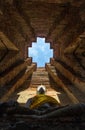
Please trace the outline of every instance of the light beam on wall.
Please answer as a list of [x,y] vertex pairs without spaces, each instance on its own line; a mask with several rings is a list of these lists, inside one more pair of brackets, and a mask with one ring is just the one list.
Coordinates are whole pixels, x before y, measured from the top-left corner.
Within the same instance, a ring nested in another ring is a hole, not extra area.
[[37,67],[45,67],[45,63],[49,63],[50,62],[50,58],[54,57],[53,56],[53,49],[50,49],[50,43],[45,43],[45,38],[39,38],[38,36],[37,41],[38,42],[33,42],[32,45],[32,47],[29,47],[28,50],[28,57],[32,57],[32,62],[36,62],[37,63]]

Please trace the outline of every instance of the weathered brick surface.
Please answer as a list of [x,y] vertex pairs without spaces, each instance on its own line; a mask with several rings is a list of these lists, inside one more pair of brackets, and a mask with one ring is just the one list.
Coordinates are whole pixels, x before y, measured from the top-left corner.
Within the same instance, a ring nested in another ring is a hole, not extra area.
[[[37,0],[33,1],[21,0],[22,1],[17,0],[11,1],[7,0],[3,1],[1,0],[0,3],[0,30],[6,35],[7,35],[10,40],[19,50],[19,54],[14,57],[10,57],[12,56],[11,52],[0,64],[1,68],[1,72],[5,70],[12,65],[17,61],[17,57],[21,59],[28,58],[27,54],[28,49],[25,49],[30,46],[31,46],[32,41],[36,41],[36,37],[38,36],[45,37],[47,42],[51,42],[51,46],[54,50],[54,56],[53,54],[54,59],[63,61],[67,65],[66,68],[69,65],[72,69],[73,70],[69,69],[69,71],[74,71],[74,75],[77,74],[81,76],[81,80],[85,79],[85,53],[85,47],[84,49],[85,43],[84,33],[85,21],[84,15],[85,13],[84,7],[85,3],[84,0],[81,0],[81,2],[77,1],[59,0],[51,1],[53,0],[40,0],[42,1]],[[3,56],[6,50],[3,52],[4,51],[0,50],[0,56],[2,55]],[[2,42],[1,41],[0,48],[3,48]],[[10,42],[6,45],[10,47]],[[32,62],[27,63],[27,61],[26,60],[26,64],[30,64]],[[81,39],[78,42],[77,41],[76,43],[77,39]],[[62,69],[62,73],[65,73],[64,69],[63,71]],[[10,60],[7,62],[6,58]],[[6,81],[4,77],[3,82]],[[82,85],[79,82],[80,86]],[[69,49],[70,47],[70,51],[69,53]]]
[[[8,100],[12,93],[26,81],[32,79],[31,86],[36,86],[40,84],[41,80],[45,83],[46,87],[53,86],[55,90],[61,92],[58,95],[61,100],[61,104],[70,103],[68,96],[74,102],[85,102],[85,94],[82,93],[85,89],[85,0],[78,1],[70,0],[0,0],[0,31],[9,38],[7,39],[0,36],[0,87],[1,85],[0,92],[0,97],[3,96],[2,101]],[[51,77],[48,82],[47,72],[46,74],[43,69],[44,75],[39,71],[34,72],[36,65],[32,66],[32,62],[30,58],[28,58],[28,51],[27,47],[30,47],[33,41],[35,42],[37,36],[46,38],[46,42],[50,42],[51,47],[54,51],[53,57],[56,62],[54,64],[52,60],[51,63],[56,69],[56,71],[50,72],[53,70],[47,69]],[[85,125],[76,123],[76,125],[72,124],[62,124],[58,122],[56,126],[53,125],[55,130],[57,127],[63,130],[64,129],[85,129]],[[54,119],[53,122],[49,123],[47,120],[47,123],[43,125],[43,129],[45,128],[50,129],[49,124],[56,123]],[[11,81],[12,79],[15,84],[10,84],[10,87],[4,86]],[[41,129],[41,124],[39,127],[37,123],[38,122],[34,122],[34,126]],[[18,48],[19,52],[17,55],[14,45]],[[3,125],[0,119],[0,128],[5,125],[3,121]],[[62,89],[55,87],[58,85],[62,85]],[[27,69],[27,71],[22,74],[22,70]],[[6,49],[9,50],[6,56],[3,54],[6,54]],[[69,81],[74,84],[71,86],[69,85]],[[32,126],[33,122],[31,122],[30,128],[34,128]],[[38,80],[41,75],[42,79]],[[35,77],[30,78],[31,75]],[[2,43],[4,42],[6,46]],[[62,90],[64,86],[64,91]],[[46,125],[48,122],[48,127]],[[17,128],[12,128],[15,129]]]

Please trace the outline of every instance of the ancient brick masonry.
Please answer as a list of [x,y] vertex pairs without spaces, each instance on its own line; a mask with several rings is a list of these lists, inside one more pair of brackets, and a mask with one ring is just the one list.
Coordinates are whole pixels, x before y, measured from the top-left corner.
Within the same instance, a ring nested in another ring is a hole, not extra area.
[[[46,83],[45,85],[52,87],[56,92],[60,101],[62,106],[64,105],[71,104],[71,105],[82,102],[85,103],[85,0],[78,1],[70,0],[4,0],[0,0],[0,101],[6,101],[12,98],[12,94],[15,95],[18,91],[19,93],[21,88],[25,90],[25,88],[31,87],[31,88],[40,84],[40,82],[38,79],[40,75],[42,79]],[[50,63],[45,66],[43,73],[44,76],[39,74],[41,73],[40,69],[38,72],[37,64],[32,62],[32,58],[28,58],[28,47],[31,47],[33,41],[34,43],[37,37],[46,37],[46,42],[50,42],[50,45],[53,50],[53,57],[50,62]],[[79,125],[78,129],[81,127]],[[16,95],[15,98],[12,99],[16,99]],[[76,127],[75,125],[75,129],[77,129]],[[83,125],[81,129],[83,129]],[[70,126],[73,127],[73,125]],[[67,130],[67,125],[66,128]]]

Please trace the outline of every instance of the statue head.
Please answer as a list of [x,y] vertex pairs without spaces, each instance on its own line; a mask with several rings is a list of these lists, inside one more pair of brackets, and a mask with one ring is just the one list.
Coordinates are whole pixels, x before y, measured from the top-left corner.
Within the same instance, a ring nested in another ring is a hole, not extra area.
[[45,94],[46,92],[46,87],[43,85],[41,85],[37,87],[37,94]]

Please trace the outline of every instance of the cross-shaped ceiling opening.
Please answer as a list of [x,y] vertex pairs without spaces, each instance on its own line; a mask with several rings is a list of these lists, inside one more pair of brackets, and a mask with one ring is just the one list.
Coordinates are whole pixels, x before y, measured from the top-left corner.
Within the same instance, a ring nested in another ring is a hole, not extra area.
[[50,62],[50,58],[54,57],[53,56],[53,49],[50,49],[50,43],[45,43],[45,38],[43,38],[37,37],[37,42],[33,42],[32,45],[32,47],[29,47],[28,50],[28,57],[32,57],[32,62],[36,62],[37,63],[37,67],[45,67],[45,63],[49,63]]

